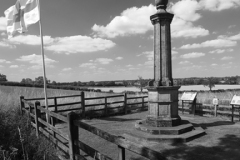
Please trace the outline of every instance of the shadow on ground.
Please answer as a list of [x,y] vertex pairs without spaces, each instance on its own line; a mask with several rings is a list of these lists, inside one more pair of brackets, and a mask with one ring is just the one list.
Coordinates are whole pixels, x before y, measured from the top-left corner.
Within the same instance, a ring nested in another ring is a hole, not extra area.
[[198,124],[192,123],[194,127],[197,126],[195,127],[200,126],[204,129],[208,129],[207,128],[219,126],[228,125],[234,125],[235,123],[234,122],[224,121],[216,121],[218,122],[206,123],[202,123]]
[[123,122],[128,121],[134,121],[141,120],[139,119],[131,118],[133,119],[129,118],[130,119],[124,118],[114,117],[110,117],[108,118],[101,118],[101,120],[112,121],[119,121]]
[[[239,160],[240,158],[240,138],[235,135],[225,135],[224,137],[220,138],[219,139],[219,143],[215,146],[190,146],[186,144],[172,144],[175,148],[173,149],[165,150],[161,152],[163,156],[168,157],[165,159],[172,160]],[[130,160],[139,160],[139,158],[133,158]]]

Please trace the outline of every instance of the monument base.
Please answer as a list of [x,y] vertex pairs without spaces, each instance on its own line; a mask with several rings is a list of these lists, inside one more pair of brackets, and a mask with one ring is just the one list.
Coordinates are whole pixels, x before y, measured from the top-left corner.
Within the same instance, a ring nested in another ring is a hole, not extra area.
[[136,130],[131,133],[125,134],[125,138],[131,141],[142,142],[158,142],[163,141],[182,142],[186,142],[193,139],[205,134],[205,131],[200,127],[194,128],[192,124],[185,120],[181,120],[180,116],[178,114],[178,90],[181,86],[162,86],[156,87],[152,86],[147,88],[148,90],[148,114],[146,119],[137,121],[135,125]]
[[163,87],[165,86],[160,86],[158,87],[148,87],[148,102],[149,100],[148,107],[148,114],[146,120],[146,124],[153,127],[170,127],[177,126],[181,124],[181,119],[178,114],[178,90],[181,86],[171,86]]
[[159,118],[154,118],[150,116],[147,116],[145,123],[146,124],[150,126],[157,127],[170,127],[177,126],[181,124],[181,118],[179,117],[175,118],[171,118],[165,117],[167,118],[162,117],[164,118],[158,117]]

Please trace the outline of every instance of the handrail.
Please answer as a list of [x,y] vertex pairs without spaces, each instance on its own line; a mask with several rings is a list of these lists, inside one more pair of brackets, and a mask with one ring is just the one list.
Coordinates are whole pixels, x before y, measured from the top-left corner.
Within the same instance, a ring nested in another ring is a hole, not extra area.
[[85,100],[90,100],[99,99],[110,98],[123,97],[125,95],[114,95],[112,96],[107,96],[97,97],[93,97],[85,98]]
[[44,107],[38,106],[37,108],[42,111],[53,117],[58,119],[64,122],[68,122],[66,117],[63,116],[56,113],[55,113],[43,108]]
[[[52,97],[48,97],[47,99],[61,98],[66,98],[75,97],[82,96],[80,95],[71,95],[67,96],[60,96]],[[40,100],[44,100],[45,98],[31,98],[29,99],[24,99],[27,101],[32,101],[36,100],[36,101]]]

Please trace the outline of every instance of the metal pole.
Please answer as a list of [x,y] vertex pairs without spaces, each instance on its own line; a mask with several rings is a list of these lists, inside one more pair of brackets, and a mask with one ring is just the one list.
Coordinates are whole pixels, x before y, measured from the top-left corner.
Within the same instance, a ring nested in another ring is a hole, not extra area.
[[[46,108],[48,111],[48,105],[47,94],[46,77],[45,62],[44,53],[43,34],[42,30],[41,17],[40,4],[40,0],[36,0],[38,1],[39,13],[39,26],[40,30],[41,44],[41,51],[42,57],[43,73],[44,88],[45,102]],[[49,117],[47,113],[46,114],[46,118],[48,123],[49,123]]]

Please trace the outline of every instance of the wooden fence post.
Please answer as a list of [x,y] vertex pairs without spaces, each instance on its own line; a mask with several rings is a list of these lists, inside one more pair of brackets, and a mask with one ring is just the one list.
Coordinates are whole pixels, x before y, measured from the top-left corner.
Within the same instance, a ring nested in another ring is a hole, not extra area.
[[239,116],[239,122],[240,120],[240,106],[238,106]]
[[74,125],[74,120],[76,120],[76,116],[78,116],[73,112],[71,112],[67,114],[68,124],[68,130],[69,146],[69,152],[70,160],[76,160],[78,159],[74,157],[77,157],[77,154],[79,154],[79,149],[75,144],[74,146],[74,141],[78,141],[79,139],[79,134],[78,127]]
[[192,109],[193,114],[195,117],[196,107],[196,97],[193,102]]
[[[57,97],[54,97],[54,112],[57,113],[58,112],[57,103]],[[57,122],[58,124],[58,119],[54,118],[53,119],[53,125],[54,127]]]
[[124,114],[127,114],[127,93],[124,93]]
[[231,117],[232,120],[230,121],[234,122],[234,105],[232,105],[232,119]]
[[217,115],[218,105],[214,105],[215,109],[214,110],[214,116],[217,117]]
[[125,160],[125,148],[124,148],[120,146],[118,146],[118,160]]
[[25,106],[23,105],[25,105],[23,101],[22,101],[24,98],[24,96],[20,96],[20,109],[19,107],[20,111],[20,114],[23,115],[23,108],[25,108]]
[[182,114],[184,114],[184,101],[182,99]]
[[142,110],[144,110],[144,97],[142,97]]
[[104,111],[105,109],[105,115],[108,116],[108,108],[107,97],[105,97],[105,106]]
[[34,105],[35,115],[35,119],[36,131],[36,135],[39,139],[39,130],[40,124],[38,120],[38,119],[40,116],[40,110],[37,108],[40,106],[40,102],[38,101],[36,101]]
[[81,95],[81,101],[82,113],[82,117],[85,118],[85,94],[82,90]]

